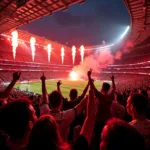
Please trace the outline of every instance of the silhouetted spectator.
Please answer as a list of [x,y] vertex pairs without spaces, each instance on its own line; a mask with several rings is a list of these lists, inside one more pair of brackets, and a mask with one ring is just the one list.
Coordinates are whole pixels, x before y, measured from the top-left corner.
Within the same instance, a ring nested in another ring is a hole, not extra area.
[[138,133],[138,131],[124,121],[123,121],[119,119],[114,118],[114,119],[109,120],[106,124],[102,132],[101,137],[100,150],[145,150],[145,145],[143,137]]
[[25,150],[27,142],[28,142],[28,138],[34,122],[35,122],[36,118],[35,111],[33,107],[28,99],[17,99],[19,100],[15,100],[7,104],[1,109],[0,116],[1,121],[0,126],[1,128],[8,136],[5,142],[2,146],[4,147],[4,145],[6,149],[13,150]]
[[140,134],[144,137],[147,148],[148,150],[150,147],[150,120],[146,119],[146,117],[145,117],[148,105],[148,100],[144,95],[140,94],[133,94],[128,98],[127,103],[127,111],[130,116],[131,114],[132,120],[129,124],[131,125],[138,130]]
[[111,107],[111,111],[112,117],[123,118],[125,115],[125,107],[122,105],[123,101],[123,96],[121,94],[117,94],[115,99],[112,103]]
[[50,150],[70,150],[68,149],[77,150],[85,150],[89,149],[90,141],[91,143],[92,134],[94,126],[95,116],[95,110],[94,112],[95,105],[94,92],[91,87],[91,89],[89,93],[87,108],[87,115],[82,128],[79,136],[76,140],[72,145],[70,145],[64,142],[60,135],[59,127],[58,126],[54,118],[50,115],[45,115],[40,117],[34,125],[31,132],[27,148],[27,150]]

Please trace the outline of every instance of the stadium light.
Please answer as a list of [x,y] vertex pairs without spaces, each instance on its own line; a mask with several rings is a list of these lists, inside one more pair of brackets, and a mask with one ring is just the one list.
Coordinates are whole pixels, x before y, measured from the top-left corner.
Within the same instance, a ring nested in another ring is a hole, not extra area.
[[114,44],[110,44],[110,45],[103,46],[99,46],[92,48],[87,48],[84,50],[98,50],[102,49],[109,48],[114,46]]
[[123,39],[128,32],[130,28],[130,26],[127,26],[125,31],[124,32],[120,37],[119,40]]

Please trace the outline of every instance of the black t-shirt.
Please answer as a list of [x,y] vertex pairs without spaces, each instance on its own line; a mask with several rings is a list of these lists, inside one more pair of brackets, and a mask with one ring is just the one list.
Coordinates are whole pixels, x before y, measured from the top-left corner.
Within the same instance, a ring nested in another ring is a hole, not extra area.
[[73,108],[78,104],[80,103],[80,101],[85,97],[79,96],[74,100],[70,101],[68,101],[68,99],[63,98],[63,110],[67,110]]
[[87,141],[85,137],[83,135],[79,135],[79,136],[76,140],[72,145],[72,150],[89,150],[89,146]]

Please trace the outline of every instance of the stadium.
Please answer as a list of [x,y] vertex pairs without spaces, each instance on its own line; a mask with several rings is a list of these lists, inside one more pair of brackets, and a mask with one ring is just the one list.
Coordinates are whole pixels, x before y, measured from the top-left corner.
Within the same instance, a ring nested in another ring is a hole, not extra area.
[[[69,47],[38,36],[21,30],[17,30],[17,35],[16,47],[14,46],[15,51],[12,51],[12,47],[13,37],[12,33],[16,27],[22,25],[24,21],[20,20],[21,16],[14,18],[19,21],[12,27],[13,23],[9,24],[4,23],[6,19],[4,15],[1,21],[1,36],[0,40],[1,44],[1,83],[8,84],[11,80],[11,75],[13,71],[21,71],[22,75],[20,80],[21,84],[29,81],[39,82],[40,77],[43,71],[48,79],[66,79],[70,78],[70,71],[77,72],[74,74],[80,74],[78,78],[84,78],[88,69],[90,68],[95,68],[95,79],[100,80],[110,80],[109,77],[112,73],[116,76],[118,80],[124,77],[124,74],[126,74],[131,78],[143,78],[149,78],[149,50],[149,40],[148,36],[149,30],[149,25],[141,25],[145,22],[148,22],[147,16],[144,20],[133,19],[137,17],[132,16],[132,14],[139,10],[136,10],[132,12],[129,8],[129,12],[131,16],[131,21],[130,30],[127,26],[127,31],[122,31],[123,34],[120,41],[110,45],[103,43],[100,45],[92,46],[78,47],[74,47],[75,52],[73,55],[73,47]],[[35,53],[33,57],[33,52],[31,52],[30,41],[31,37],[34,37],[36,41],[35,44]],[[90,58],[88,57],[94,55],[94,51],[100,49],[105,52],[99,54],[99,58]],[[36,92],[41,93],[40,86],[39,89],[34,91],[34,85],[32,89],[32,83],[25,85],[31,87],[31,92]],[[13,3],[6,8],[5,12],[9,11],[13,7]],[[111,57],[104,60],[98,60],[106,55]],[[95,66],[96,61],[91,63],[90,65],[89,61],[93,61],[93,59],[97,59],[97,64],[96,69]],[[47,10],[39,6],[44,10],[41,16],[46,15]],[[138,4],[131,3],[130,5],[134,8]],[[28,2],[24,7],[28,10]],[[145,14],[141,11],[141,15],[145,16]],[[21,10],[17,10],[19,11],[15,14],[19,14]],[[41,5],[48,5],[46,2]],[[127,9],[129,4],[126,2]],[[35,6],[40,4],[33,3]],[[50,47],[48,51],[48,43]],[[83,51],[81,53],[81,47],[82,47]],[[110,51],[112,52],[115,54],[110,54]],[[15,86],[19,88],[19,84]],[[21,85],[22,88],[25,89],[22,84]],[[140,31],[137,34],[136,30]],[[27,15],[26,13],[20,15]],[[33,15],[32,18],[37,17]],[[7,17],[8,20],[12,18]],[[67,5],[71,5],[71,3]],[[129,42],[129,38],[131,39]],[[51,89],[55,89],[54,87]]]
[[[125,97],[124,98],[123,106],[127,104],[127,98],[132,92],[143,93],[150,99],[149,91],[150,87],[150,39],[150,0],[122,0],[128,12],[130,19],[130,23],[122,32],[117,40],[110,43],[108,43],[104,40],[97,45],[77,45],[62,44],[52,40],[29,32],[21,29],[20,27],[40,19],[46,16],[50,16],[54,14],[58,11],[66,11],[73,5],[79,4],[84,6],[85,0],[27,0],[9,0],[11,1],[4,0],[0,2],[0,89],[4,95],[3,91],[12,84],[12,77],[14,72],[22,73],[14,85],[12,91],[8,97],[8,101],[17,98],[25,96],[26,97],[33,97],[35,103],[37,104],[38,98],[44,99],[43,92],[43,81],[41,78],[45,76],[47,93],[51,93],[53,91],[58,90],[58,81],[61,82],[61,92],[64,98],[70,99],[70,89],[77,89],[78,95],[81,95],[88,82],[92,88],[92,79],[94,82],[95,87],[98,91],[103,89],[103,84],[106,82],[113,87],[112,81],[115,79],[116,92]],[[88,72],[92,68],[92,78],[90,81]],[[150,117],[150,112],[148,112],[148,117]],[[150,142],[148,146],[150,147]]]

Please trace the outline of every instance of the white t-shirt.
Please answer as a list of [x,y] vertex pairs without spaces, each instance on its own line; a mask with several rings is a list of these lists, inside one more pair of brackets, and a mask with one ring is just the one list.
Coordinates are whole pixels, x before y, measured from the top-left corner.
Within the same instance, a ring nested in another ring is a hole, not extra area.
[[48,104],[44,104],[40,106],[40,115],[47,114],[50,112],[50,108],[49,108]]
[[60,131],[61,135],[62,136],[64,140],[68,140],[68,137],[70,125],[73,121],[74,120],[76,115],[76,111],[74,109],[70,109],[65,111],[54,112],[50,111],[49,113],[55,118],[59,126]]
[[114,101],[113,100],[111,107],[111,111],[112,117],[116,117],[120,118],[124,117],[125,113],[125,107],[122,105]]
[[147,148],[150,148],[150,120],[146,119],[144,120],[140,121],[142,120],[134,120],[129,123],[129,124],[135,128],[135,130],[136,128],[138,132],[144,137]]
[[54,112],[50,111],[49,105],[47,104],[43,104],[40,108],[40,115],[47,114],[49,114],[53,116],[57,122],[58,123],[61,135],[64,139],[64,140],[68,140],[68,137],[70,125],[74,120],[76,116],[76,112],[74,108],[73,109],[65,110],[67,111],[62,111]]

